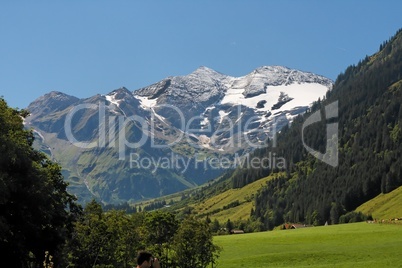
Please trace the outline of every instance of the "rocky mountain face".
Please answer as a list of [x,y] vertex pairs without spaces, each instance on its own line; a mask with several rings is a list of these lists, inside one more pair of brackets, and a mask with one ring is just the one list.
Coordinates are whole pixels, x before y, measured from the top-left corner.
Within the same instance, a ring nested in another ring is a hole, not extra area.
[[289,124],[295,116],[306,111],[312,102],[324,96],[326,92],[332,88],[332,81],[322,76],[278,66],[263,66],[242,77],[233,77],[222,74],[206,67],[200,67],[189,75],[169,77],[147,87],[132,91],[122,88],[113,91],[106,95],[98,95],[85,99],[81,99],[58,92],[50,92],[31,103],[28,108],[31,114],[26,121],[26,126],[33,129],[37,135],[36,144],[62,165],[65,178],[70,182],[70,189],[83,203],[94,196],[106,203],[118,203],[156,197],[200,185],[218,176],[228,168],[234,168],[239,159],[247,153],[266,144],[285,125]]

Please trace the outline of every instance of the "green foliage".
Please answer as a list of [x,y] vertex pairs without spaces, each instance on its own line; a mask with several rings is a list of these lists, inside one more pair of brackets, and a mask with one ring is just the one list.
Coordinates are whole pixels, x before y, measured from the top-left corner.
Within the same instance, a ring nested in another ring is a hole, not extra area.
[[160,201],[157,201],[153,202],[148,205],[144,206],[143,210],[146,211],[150,211],[158,209],[163,207],[166,206],[166,201],[164,200]]
[[211,230],[213,233],[217,233],[220,229],[220,225],[218,220],[216,218],[215,220],[211,222]]
[[177,231],[178,226],[178,222],[175,217],[172,213],[168,213],[157,210],[146,214],[144,223],[143,227],[144,231],[145,243],[149,250],[156,253],[162,263],[168,264],[172,261],[169,256],[169,252],[173,238],[173,237]]
[[65,251],[67,258],[67,265],[71,267],[132,267],[135,263],[135,252],[141,245],[139,230],[138,228],[142,220],[139,213],[130,216],[121,211],[112,210],[104,213],[100,204],[93,200],[85,207],[83,215],[76,224],[73,236],[66,246]]
[[233,228],[233,224],[230,220],[229,218],[226,223],[226,226],[225,227],[227,232],[230,233],[230,232]]
[[364,221],[368,220],[372,220],[372,217],[364,214],[362,212],[358,212],[352,211],[353,212],[349,212],[339,218],[339,223],[352,223]]
[[113,204],[108,204],[103,206],[103,210],[105,211],[114,210],[122,210],[129,214],[138,212],[137,211],[137,207],[129,205],[127,202],[122,203],[117,205]]
[[227,205],[223,206],[223,208],[224,210],[235,207],[239,206],[240,204],[239,200],[236,200],[232,202]]
[[342,206],[335,202],[332,202],[331,206],[330,215],[331,224],[338,224],[340,220],[340,218],[339,220],[340,215],[344,214],[345,212],[344,208]]
[[[191,220],[187,219],[180,223],[172,213],[159,211],[136,213],[130,215],[123,211],[112,210],[104,212],[101,205],[93,199],[85,208],[82,216],[75,225],[74,233],[64,249],[66,258],[64,266],[73,267],[121,267],[126,268],[135,266],[136,251],[146,249],[154,254],[165,267],[181,267],[182,253],[186,256],[192,255],[196,260],[197,265],[205,265],[192,267],[203,267],[216,260],[218,248],[212,243],[212,234],[207,223],[203,221]],[[193,246],[186,248],[179,247],[189,241]],[[201,252],[194,255],[194,250]]]
[[399,143],[399,142],[401,138],[402,132],[401,134],[401,129],[398,123],[397,124],[396,123],[394,127],[390,132],[390,136],[391,140],[395,143]]
[[6,101],[0,98],[0,228],[0,250],[3,256],[2,261],[11,265],[7,267],[24,267],[28,265],[35,265],[42,263],[45,250],[57,259],[61,256],[59,250],[72,231],[73,223],[80,212],[80,208],[75,203],[75,198],[66,191],[67,184],[65,183],[61,174],[61,167],[51,161],[43,154],[33,149],[32,145],[34,140],[32,132],[23,128],[22,117],[28,114],[25,110],[19,111],[8,107]]
[[182,268],[205,268],[210,264],[214,264],[219,255],[220,248],[215,245],[212,240],[212,234],[207,224],[208,223],[198,221],[190,217],[183,221],[174,237],[174,240],[172,248],[174,249],[174,258],[177,263],[177,267]]

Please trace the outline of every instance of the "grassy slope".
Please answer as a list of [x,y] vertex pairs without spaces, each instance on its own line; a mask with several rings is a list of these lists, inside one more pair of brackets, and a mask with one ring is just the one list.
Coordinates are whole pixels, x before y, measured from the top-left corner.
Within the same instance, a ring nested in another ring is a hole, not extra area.
[[378,219],[382,219],[401,218],[402,216],[402,187],[400,187],[389,193],[385,194],[381,194],[358,207],[355,211],[360,211],[366,214],[371,214],[374,218]]
[[221,268],[244,267],[355,267],[399,267],[401,263],[400,258],[400,253],[402,241],[402,225],[355,223],[290,230],[274,231],[236,235],[218,236],[214,238],[216,243],[223,248],[216,267]]
[[[194,210],[198,216],[201,216],[209,214],[209,216],[212,220],[216,219],[222,223],[227,221],[229,218],[231,221],[238,220],[248,219],[252,206],[253,208],[254,196],[258,191],[258,190],[265,185],[267,181],[273,178],[272,175],[264,178],[247,185],[245,187],[238,189],[230,189],[224,192],[217,195],[211,197],[197,204],[193,204]],[[223,210],[223,207],[226,206],[235,201],[239,201],[240,205],[235,207]],[[221,211],[217,212],[218,209],[222,209]]]
[[[166,210],[171,211],[180,211],[187,207],[193,207],[193,213],[199,218],[205,218],[208,214],[211,220],[217,219],[219,222],[224,223],[229,219],[232,221],[247,219],[249,218],[251,209],[254,204],[254,197],[260,188],[266,185],[266,182],[275,177],[271,176],[268,176],[239,189],[230,189],[218,194],[206,196],[202,201],[195,199],[185,199],[184,201],[180,201],[182,194],[191,195],[200,190],[202,191],[203,186],[197,187],[173,194],[158,198],[143,201],[135,203],[136,206],[140,206],[143,210],[145,206],[157,201],[165,200],[168,205],[172,201],[176,204]],[[237,200],[241,204],[235,207],[224,209],[222,208]]]

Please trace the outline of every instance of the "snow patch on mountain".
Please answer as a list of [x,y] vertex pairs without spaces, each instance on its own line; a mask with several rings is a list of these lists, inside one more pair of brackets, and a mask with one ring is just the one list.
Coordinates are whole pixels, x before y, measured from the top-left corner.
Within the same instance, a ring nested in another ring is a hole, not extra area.
[[142,108],[145,109],[151,109],[151,108],[156,106],[157,104],[157,99],[154,99],[147,97],[136,96],[136,98],[140,101],[141,105]]
[[[253,97],[245,97],[242,89],[234,88],[228,90],[221,102],[221,104],[243,105],[252,109],[255,109],[266,112],[270,111],[273,105],[277,103],[281,92],[285,92],[292,100],[288,102],[279,109],[274,111],[284,111],[293,107],[310,105],[320,97],[324,96],[328,89],[329,88],[321,84],[304,83],[300,84],[295,84],[275,86],[271,86],[267,88],[267,92]],[[257,108],[257,104],[262,101],[265,101],[264,106],[260,108]]]
[[106,100],[106,106],[108,106],[108,110],[116,114],[121,114],[127,117],[131,115],[132,113],[133,112],[126,109],[129,106],[138,104],[139,102],[138,98],[133,95],[133,93],[126,88],[125,87],[121,87],[121,88],[114,90],[106,95],[101,95],[101,99]]
[[117,106],[119,106],[119,100],[118,102],[115,98],[115,95],[106,95],[105,97],[107,101],[108,101],[113,104]]
[[222,123],[226,116],[227,117],[230,113],[231,112],[226,112],[222,110],[219,110],[219,124],[223,124]]

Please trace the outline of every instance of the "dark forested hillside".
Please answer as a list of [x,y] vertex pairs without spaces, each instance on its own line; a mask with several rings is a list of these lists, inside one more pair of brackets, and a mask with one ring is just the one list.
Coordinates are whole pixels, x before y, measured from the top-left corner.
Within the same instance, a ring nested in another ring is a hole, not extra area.
[[[348,67],[345,72],[339,75],[332,90],[328,92],[326,98],[315,103],[309,113],[296,119],[291,127],[283,129],[278,137],[275,145],[256,152],[256,156],[275,154],[286,159],[287,176],[283,176],[271,181],[260,191],[255,200],[256,204],[252,217],[263,222],[268,229],[287,221],[314,224],[322,224],[327,221],[333,223],[349,221],[351,217],[361,217],[361,215],[344,215],[380,193],[389,192],[402,184],[402,33],[400,29],[395,36],[380,46],[380,51],[372,56],[367,57],[356,65]],[[339,117],[327,122],[322,121],[311,125],[304,130],[304,141],[311,147],[320,152],[324,152],[326,148],[326,123],[338,122],[338,154],[339,164],[334,167],[317,160],[304,149],[302,139],[302,130],[303,122],[316,111],[320,109],[324,115],[325,106],[338,101]],[[240,187],[273,171],[261,170],[237,170],[232,177],[232,187]]]

